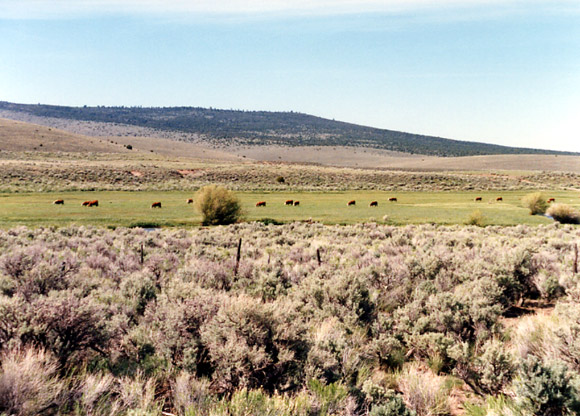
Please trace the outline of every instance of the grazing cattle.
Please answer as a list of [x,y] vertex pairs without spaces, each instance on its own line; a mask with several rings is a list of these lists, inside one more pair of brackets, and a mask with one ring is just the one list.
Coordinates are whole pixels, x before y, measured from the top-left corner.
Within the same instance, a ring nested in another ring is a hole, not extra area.
[[188,198],[190,199],[187,199],[187,204],[193,204],[194,200],[192,198]]
[[266,206],[266,202],[264,201],[260,201],[256,203],[256,207],[264,207]]
[[293,200],[286,200],[285,203],[285,205],[290,205],[292,206],[294,202]]
[[501,197],[497,197],[496,200],[498,202],[503,201],[503,198]]
[[99,203],[98,204],[98,200],[91,200],[93,201],[88,201],[88,207],[98,207]]
[[397,198],[396,197],[392,197],[388,199],[390,200],[388,201],[393,202],[397,202]]
[[555,202],[555,198],[549,198],[547,201],[547,203],[550,203]]
[[300,201],[294,201],[294,205],[293,203],[294,206],[299,206],[300,205]]
[[482,197],[476,197],[475,200],[477,202],[481,202],[482,201]]
[[356,201],[354,200],[352,200],[348,202],[347,205],[348,206],[352,206],[356,205]]
[[377,207],[378,205],[378,201],[373,201],[371,202],[370,202],[369,206],[372,207]]
[[91,201],[84,201],[82,204],[82,206],[89,206],[90,202]]
[[152,202],[151,208],[160,208],[162,207],[161,202],[154,202],[153,204]]
[[54,201],[53,204],[60,205],[64,205],[64,200],[62,199],[58,199]]

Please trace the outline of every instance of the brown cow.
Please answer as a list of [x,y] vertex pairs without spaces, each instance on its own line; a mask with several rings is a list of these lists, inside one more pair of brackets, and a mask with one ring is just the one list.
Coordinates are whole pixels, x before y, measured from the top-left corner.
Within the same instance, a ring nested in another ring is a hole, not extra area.
[[88,201],[88,207],[98,207],[99,203],[98,204],[98,200],[91,200],[93,201]]
[[498,202],[503,201],[503,198],[501,197],[497,197],[496,200]]
[[547,203],[550,203],[555,202],[555,198],[549,198],[547,201]]
[[90,202],[91,201],[84,201],[82,204],[82,206],[89,206]]
[[153,204],[152,202],[151,208],[160,208],[162,207],[161,202],[154,202]]
[[261,206],[265,207],[266,206],[266,202],[264,201],[260,201],[256,203],[256,207],[263,207]]
[[64,205],[64,200],[62,199],[58,199],[54,201],[53,204],[60,205]]
[[475,200],[477,202],[481,202],[482,201],[482,197],[476,197]]
[[369,206],[372,207],[377,207],[378,205],[378,201],[373,201],[371,202],[370,202]]
[[292,200],[286,200],[285,203],[285,205],[293,205],[294,201]]
[[388,201],[393,202],[397,202],[397,198],[396,197],[392,197],[388,199],[390,200]]
[[356,205],[356,201],[354,200],[352,200],[348,202],[347,205],[348,206],[352,206]]
[[188,198],[190,199],[187,199],[187,204],[193,204],[193,202],[194,202],[192,198]]
[[300,205],[300,201],[294,201],[294,206],[299,206]]

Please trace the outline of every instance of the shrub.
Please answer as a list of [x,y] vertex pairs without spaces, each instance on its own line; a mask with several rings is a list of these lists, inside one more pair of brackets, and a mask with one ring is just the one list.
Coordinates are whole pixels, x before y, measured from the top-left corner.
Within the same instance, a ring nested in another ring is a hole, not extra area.
[[235,194],[223,187],[214,185],[209,185],[200,189],[196,197],[195,205],[202,215],[203,219],[201,224],[206,225],[223,225],[235,223],[241,218],[241,206],[239,201]]
[[568,205],[559,203],[551,206],[546,212],[547,215],[551,217],[555,220],[563,224],[580,224],[580,213]]
[[560,363],[549,365],[542,363],[536,356],[531,356],[522,362],[519,377],[515,384],[515,391],[518,397],[520,404],[530,408],[535,415],[561,416],[575,414],[580,410],[580,402],[578,399],[578,393],[573,385],[566,366]]
[[284,183],[285,183],[285,178],[283,176],[279,176],[276,178],[276,182],[281,184]]
[[398,395],[392,394],[388,401],[386,403],[379,405],[373,405],[369,414],[371,416],[414,416],[417,414],[415,412],[408,409],[405,405],[404,401]]
[[479,227],[483,227],[485,224],[485,217],[481,211],[480,210],[476,210],[471,213],[466,221],[466,225],[474,225]]
[[522,201],[525,206],[530,210],[530,215],[541,215],[545,213],[548,206],[545,195],[541,192],[532,193],[527,195],[523,197]]

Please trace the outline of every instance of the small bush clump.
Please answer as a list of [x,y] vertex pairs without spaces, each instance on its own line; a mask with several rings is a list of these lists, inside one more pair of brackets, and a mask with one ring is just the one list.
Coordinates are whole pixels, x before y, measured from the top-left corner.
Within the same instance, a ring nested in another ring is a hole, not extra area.
[[485,218],[483,214],[480,210],[474,210],[469,216],[466,222],[466,225],[473,225],[477,226],[482,227],[485,225]]
[[547,215],[552,217],[555,220],[563,224],[580,224],[580,213],[567,204],[562,204],[558,203],[551,206],[546,212]]
[[525,206],[530,210],[530,215],[541,215],[545,213],[547,208],[548,208],[548,204],[546,198],[544,194],[540,192],[536,192],[527,195],[523,197],[522,201]]
[[208,185],[199,190],[196,198],[195,205],[202,215],[203,219],[201,224],[206,225],[223,225],[232,224],[238,221],[241,216],[241,206],[239,200],[234,193],[223,187],[214,185]]

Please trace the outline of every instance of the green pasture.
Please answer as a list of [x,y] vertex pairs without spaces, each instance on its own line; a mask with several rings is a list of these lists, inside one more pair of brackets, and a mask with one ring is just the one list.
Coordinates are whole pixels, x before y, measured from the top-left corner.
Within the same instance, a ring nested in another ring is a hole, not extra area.
[[[484,216],[486,224],[501,225],[528,224],[549,224],[552,220],[539,216],[530,216],[527,209],[522,206],[521,199],[528,191],[496,192],[406,192],[350,191],[346,192],[291,192],[287,193],[237,192],[243,207],[245,220],[250,221],[270,218],[280,222],[290,222],[310,219],[328,224],[377,221],[393,224],[427,223],[450,224],[463,224],[474,210],[480,210]],[[172,191],[162,192],[122,192],[104,191],[100,192],[29,193],[0,194],[0,227],[7,228],[19,225],[36,226],[63,226],[71,224],[106,226],[198,226],[202,217],[185,200],[194,197],[193,193]],[[559,191],[545,195],[580,209],[580,198],[577,192]],[[91,208],[81,206],[82,201],[99,199],[99,207]],[[300,206],[284,206],[286,199],[300,200]],[[162,209],[151,209],[151,202],[162,202]],[[55,205],[51,203],[56,199],[64,199],[65,205]],[[255,207],[256,201],[266,201],[266,207]],[[356,199],[356,206],[347,206],[347,201]],[[378,200],[378,207],[369,207],[369,202]],[[483,202],[474,202],[475,196],[482,196]],[[388,202],[389,197],[396,197],[398,202]],[[503,196],[503,202],[495,202],[497,196]]]

